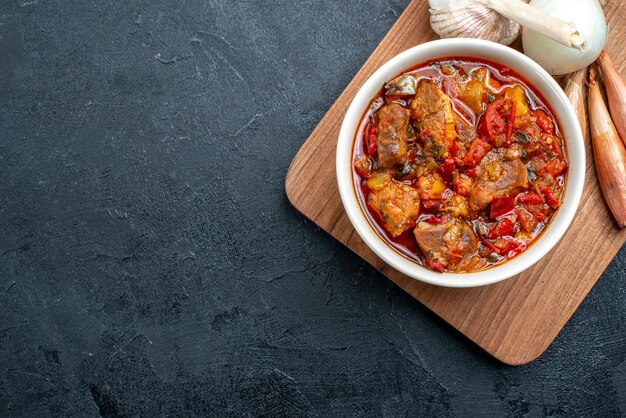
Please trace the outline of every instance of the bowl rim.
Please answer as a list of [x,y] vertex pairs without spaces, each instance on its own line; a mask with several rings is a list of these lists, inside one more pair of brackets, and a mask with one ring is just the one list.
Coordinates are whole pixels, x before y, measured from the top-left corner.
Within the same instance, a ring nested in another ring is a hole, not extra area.
[[[351,102],[344,117],[338,137],[336,157],[336,176],[341,199],[345,210],[355,230],[371,250],[391,267],[412,278],[427,283],[440,286],[461,288],[480,286],[496,283],[514,276],[529,268],[551,251],[568,229],[576,213],[582,195],[586,166],[584,140],[574,109],[559,85],[541,66],[520,52],[504,45],[485,40],[460,38],[429,41],[408,49],[396,55],[379,67],[362,85]],[[365,215],[358,201],[352,178],[352,146],[361,117],[383,83],[414,66],[427,61],[452,56],[464,56],[488,60],[512,68],[537,90],[549,104],[558,121],[567,145],[566,150],[569,165],[563,202],[547,227],[530,247],[511,260],[485,270],[469,273],[436,273],[400,254],[381,238]]]

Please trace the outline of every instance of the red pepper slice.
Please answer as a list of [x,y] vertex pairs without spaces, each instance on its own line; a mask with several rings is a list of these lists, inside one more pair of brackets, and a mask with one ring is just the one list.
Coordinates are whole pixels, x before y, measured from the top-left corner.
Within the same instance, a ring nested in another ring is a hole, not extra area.
[[487,240],[483,238],[482,242],[493,252],[500,254],[500,249]]
[[426,220],[427,223],[436,225],[445,223],[446,220],[444,216],[442,215],[438,217],[433,215],[427,219]]
[[455,139],[451,144],[449,148],[450,157],[455,158],[458,156],[458,149],[457,144]]
[[477,167],[473,167],[473,168],[466,170],[465,173],[468,177],[472,178],[476,177],[477,173]]
[[526,244],[521,242],[513,241],[508,241],[508,245],[507,246],[501,253],[505,253],[505,257],[509,258],[513,257],[526,249]]
[[374,155],[376,151],[376,136],[377,130],[375,125],[370,126],[369,135],[368,149],[369,155]]
[[444,272],[444,267],[442,263],[431,259],[426,259],[425,264],[428,268],[437,272],[442,273]]
[[530,233],[534,231],[538,223],[537,219],[527,210],[521,207],[516,209],[516,215],[521,227],[525,232]]
[[537,194],[532,192],[525,192],[527,193],[522,193],[518,195],[517,200],[518,203],[539,204],[543,202],[542,198]]
[[504,236],[510,236],[514,235],[515,230],[515,226],[513,222],[509,218],[505,218],[497,223],[490,231],[487,236],[488,238],[493,239]]
[[452,157],[449,157],[445,158],[444,163],[437,168],[437,170],[441,176],[442,176],[445,181],[449,181],[453,171],[455,164],[454,160]]
[[550,134],[554,133],[554,124],[551,118],[543,110],[539,109],[535,112],[537,126],[544,132]]
[[545,166],[545,170],[550,174],[555,177],[567,167],[567,164],[562,160],[558,158],[556,158],[552,160]]
[[548,211],[549,213],[549,208],[543,203],[534,205],[528,204],[524,204],[523,207],[529,212],[533,215],[538,222],[544,222],[547,217]]
[[540,188],[541,193],[543,194],[546,199],[546,203],[553,209],[557,209],[559,205],[559,202],[553,194],[549,187],[546,185],[541,185]]
[[496,219],[500,217],[513,211],[514,207],[514,196],[505,196],[503,197],[497,197],[492,200],[490,208],[490,216],[492,219]]
[[497,100],[488,106],[480,122],[479,129],[479,134],[484,137],[490,140],[496,135],[504,133],[505,127],[505,122],[498,111],[504,104],[504,100]]
[[511,258],[525,250],[527,247],[527,245],[522,243],[518,243],[515,247],[508,252],[507,257]]
[[482,136],[490,140],[495,146],[495,136],[505,134],[505,142],[504,146],[509,146],[514,127],[515,112],[515,102],[511,99],[499,99],[489,105],[486,110],[480,123],[479,132]]
[[473,141],[470,146],[462,161],[460,161],[460,165],[468,167],[475,167],[482,159],[492,147],[490,143],[482,139],[477,137]]
[[510,112],[508,118],[507,125],[506,142],[506,146],[509,146],[511,143],[511,139],[514,127],[516,112],[516,106],[515,101],[511,100],[510,101]]

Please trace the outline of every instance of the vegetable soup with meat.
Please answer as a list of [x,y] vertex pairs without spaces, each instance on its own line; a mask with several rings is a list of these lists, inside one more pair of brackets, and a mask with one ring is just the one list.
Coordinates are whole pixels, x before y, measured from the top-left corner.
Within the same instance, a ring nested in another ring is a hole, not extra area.
[[400,253],[434,271],[465,272],[479,271],[504,262],[522,252],[542,233],[561,204],[568,167],[563,137],[552,111],[536,90],[510,69],[488,61],[454,57],[431,62],[412,68],[386,83],[362,117],[353,147],[353,178],[361,206],[379,235]]

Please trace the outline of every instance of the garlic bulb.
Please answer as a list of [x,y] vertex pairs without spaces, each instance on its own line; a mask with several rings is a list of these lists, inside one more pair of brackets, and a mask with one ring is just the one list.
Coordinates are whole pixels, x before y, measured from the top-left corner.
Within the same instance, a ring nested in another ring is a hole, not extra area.
[[522,37],[524,53],[545,68],[550,74],[557,75],[567,74],[576,71],[589,65],[599,56],[606,42],[608,33],[605,17],[598,0],[570,0],[566,1],[552,0],[531,0],[530,5],[552,16],[557,16],[561,19],[575,24],[579,31],[581,37],[585,39],[584,50],[580,51],[565,47],[537,32],[525,26],[522,31]]
[[430,21],[432,29],[442,38],[456,38],[454,37],[484,39],[508,45],[516,39],[522,29],[519,24],[503,16],[487,5],[484,0],[429,0]]
[[584,46],[584,40],[580,35],[575,25],[549,15],[525,3],[526,0],[429,0],[431,19],[431,28],[443,38],[456,37],[466,37],[486,39],[506,44],[510,43],[518,36],[520,29],[520,25],[531,28],[568,47],[582,50]]

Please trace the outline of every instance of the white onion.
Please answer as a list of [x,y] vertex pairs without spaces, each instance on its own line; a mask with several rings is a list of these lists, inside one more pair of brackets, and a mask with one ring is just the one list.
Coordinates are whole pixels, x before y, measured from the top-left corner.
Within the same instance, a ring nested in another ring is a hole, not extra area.
[[547,14],[568,22],[575,23],[580,33],[581,37],[585,39],[584,50],[582,51],[564,46],[526,27],[522,28],[522,37],[524,53],[538,63],[552,75],[561,75],[570,73],[588,66],[598,57],[605,45],[608,33],[605,17],[601,7],[597,0],[531,0],[529,4]]

